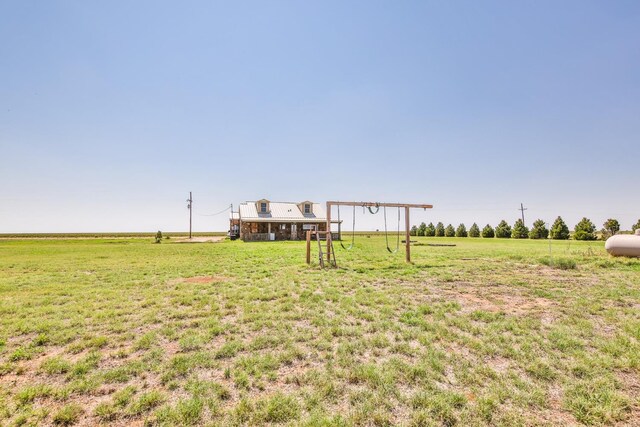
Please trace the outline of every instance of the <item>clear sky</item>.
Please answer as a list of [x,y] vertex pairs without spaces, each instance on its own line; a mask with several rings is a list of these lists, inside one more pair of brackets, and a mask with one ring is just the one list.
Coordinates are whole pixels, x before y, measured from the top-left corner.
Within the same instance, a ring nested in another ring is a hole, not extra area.
[[[194,230],[227,230],[227,215],[206,216],[234,203],[262,198],[278,201],[366,200],[434,203],[433,211],[414,213],[415,221],[496,225],[503,218],[512,223],[519,217],[518,204],[525,203],[528,224],[537,217],[550,221],[561,214],[572,228],[583,215],[591,218],[599,228],[607,217],[618,218],[626,230],[640,217],[640,2],[634,1],[345,1],[168,2],[156,1],[4,1],[0,3],[0,232],[164,231],[183,230],[189,225],[185,199],[194,192]],[[358,216],[358,229],[383,228],[381,215]]]

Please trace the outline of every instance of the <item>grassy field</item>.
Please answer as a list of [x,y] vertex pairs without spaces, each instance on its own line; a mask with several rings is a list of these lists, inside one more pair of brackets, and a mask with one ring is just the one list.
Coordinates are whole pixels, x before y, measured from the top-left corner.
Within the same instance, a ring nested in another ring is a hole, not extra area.
[[[337,248],[340,269],[322,271],[304,264],[304,242],[177,244],[166,241],[156,246],[148,239],[0,240],[0,425],[48,424],[252,425],[277,424],[318,426],[401,425],[638,425],[640,421],[640,260],[609,258],[600,242],[552,242],[472,239],[416,238],[412,266],[403,263],[403,253],[388,254],[382,237],[359,237],[352,252]],[[455,243],[457,247],[429,247],[428,242]]]

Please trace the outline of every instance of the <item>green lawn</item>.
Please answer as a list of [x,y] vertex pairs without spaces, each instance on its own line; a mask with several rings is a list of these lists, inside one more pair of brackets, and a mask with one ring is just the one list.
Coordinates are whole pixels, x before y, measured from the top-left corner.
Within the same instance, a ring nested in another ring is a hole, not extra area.
[[[640,260],[609,258],[600,242],[564,242],[423,238],[412,249],[414,264],[404,264],[404,253],[388,254],[382,237],[357,236],[355,249],[347,252],[336,246],[340,269],[324,270],[304,264],[304,242],[174,244],[169,240],[157,245],[146,239],[0,240],[0,424],[78,424],[239,425],[281,424],[319,426],[350,425],[546,425],[601,424],[636,425],[640,419]],[[455,243],[457,247],[429,247],[426,242]]]

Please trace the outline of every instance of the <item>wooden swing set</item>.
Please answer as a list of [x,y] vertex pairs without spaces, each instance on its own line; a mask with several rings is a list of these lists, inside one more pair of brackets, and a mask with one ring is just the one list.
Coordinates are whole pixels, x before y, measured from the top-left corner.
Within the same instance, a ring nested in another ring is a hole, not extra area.
[[[357,202],[327,201],[326,206],[327,221],[326,224],[326,231],[308,230],[306,236],[306,260],[307,264],[311,264],[311,241],[314,236],[318,244],[318,259],[321,267],[324,268],[326,255],[326,261],[329,266],[337,267],[331,229],[331,211],[333,206],[337,206],[338,221],[339,227],[341,226],[340,219],[340,206],[353,206],[352,235],[351,245],[345,246],[340,239],[340,245],[346,250],[352,250],[355,240],[355,211],[356,207],[367,208],[371,214],[377,214],[382,207],[384,215],[384,224],[385,238],[387,250],[391,253],[395,253],[399,250],[400,244],[400,229],[401,209],[404,208],[405,212],[405,261],[411,263],[410,246],[410,209],[414,208],[425,209],[423,210],[434,208],[431,204],[380,203],[378,202]],[[389,245],[386,208],[398,208],[398,213],[397,218],[398,222],[397,229],[396,246],[393,250]],[[325,249],[323,252],[322,237],[324,237],[325,245]]]

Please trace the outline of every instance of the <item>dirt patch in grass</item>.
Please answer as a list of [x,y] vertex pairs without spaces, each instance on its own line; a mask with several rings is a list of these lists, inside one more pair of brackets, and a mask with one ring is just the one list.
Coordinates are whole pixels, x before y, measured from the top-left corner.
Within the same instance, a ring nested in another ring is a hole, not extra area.
[[460,304],[462,313],[480,310],[495,313],[502,312],[513,315],[524,315],[532,313],[538,313],[543,314],[553,309],[557,302],[545,298],[529,296],[519,293],[517,289],[510,288],[506,286],[502,286],[489,288],[482,288],[466,283],[456,283],[453,289],[443,290],[442,294],[446,297],[456,301]]
[[191,239],[187,238],[174,239],[172,242],[175,243],[213,243],[222,241],[226,239],[226,236],[200,236],[198,237],[192,237]]
[[562,387],[557,384],[553,384],[548,390],[548,400],[549,408],[540,412],[540,419],[553,425],[574,426],[582,425],[575,420],[572,414],[563,408],[563,396]]
[[215,276],[198,276],[194,277],[183,279],[183,282],[188,283],[207,283],[220,282],[226,280],[226,278]]
[[167,284],[173,285],[181,283],[198,284],[206,284],[224,282],[228,280],[228,277],[213,275],[208,276],[197,276],[185,278],[179,278],[170,280]]
[[[622,385],[626,393],[630,396],[640,396],[640,375],[638,372],[630,371],[625,371],[617,374],[617,377]],[[640,424],[640,400],[636,399],[631,404],[629,420],[637,420]]]

